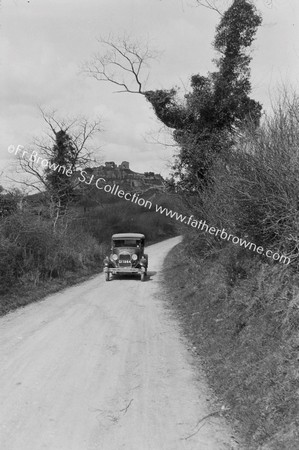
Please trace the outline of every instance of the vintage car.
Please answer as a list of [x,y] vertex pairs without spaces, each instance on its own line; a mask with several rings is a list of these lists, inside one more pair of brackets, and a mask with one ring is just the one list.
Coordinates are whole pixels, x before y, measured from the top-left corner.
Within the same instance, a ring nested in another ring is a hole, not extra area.
[[109,281],[111,278],[110,274],[114,275],[118,274],[122,275],[127,274],[133,274],[140,275],[142,281],[144,281],[147,274],[148,262],[148,255],[144,254],[145,236],[139,233],[120,233],[112,235],[111,252],[110,256],[104,259],[104,272],[106,281]]

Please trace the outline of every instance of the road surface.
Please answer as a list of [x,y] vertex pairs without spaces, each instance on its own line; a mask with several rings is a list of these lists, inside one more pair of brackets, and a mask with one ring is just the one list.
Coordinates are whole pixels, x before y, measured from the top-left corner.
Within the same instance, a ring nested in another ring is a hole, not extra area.
[[204,381],[199,378],[192,363],[192,357],[175,321],[162,298],[160,272],[164,258],[169,250],[180,241],[178,237],[148,247],[150,279],[143,283],[138,279],[126,278],[105,282],[103,273],[86,282],[50,296],[46,300],[29,305],[0,319],[0,450],[151,450],[220,450],[238,448],[230,438],[231,432],[222,419],[212,416],[197,425],[200,419],[211,413],[214,409],[209,409],[208,392]]

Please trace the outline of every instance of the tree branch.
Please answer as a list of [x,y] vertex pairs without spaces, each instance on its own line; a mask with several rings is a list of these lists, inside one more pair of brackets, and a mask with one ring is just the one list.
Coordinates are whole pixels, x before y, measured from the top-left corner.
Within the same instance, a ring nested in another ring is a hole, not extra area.
[[83,65],[83,72],[89,76],[94,78],[99,81],[104,81],[124,88],[118,92],[126,92],[144,95],[146,82],[149,75],[148,63],[151,59],[155,59],[158,54],[154,51],[150,51],[147,43],[142,46],[141,44],[131,41],[128,35],[125,35],[121,38],[114,38],[110,36],[107,38],[102,38],[98,41],[106,47],[106,52],[103,54],[98,53],[93,55],[92,59]]
[[221,16],[223,16],[223,14],[220,10],[216,5],[216,0],[214,0],[212,3],[212,0],[206,0],[204,1],[196,0],[196,2],[198,5],[214,11],[218,13]]

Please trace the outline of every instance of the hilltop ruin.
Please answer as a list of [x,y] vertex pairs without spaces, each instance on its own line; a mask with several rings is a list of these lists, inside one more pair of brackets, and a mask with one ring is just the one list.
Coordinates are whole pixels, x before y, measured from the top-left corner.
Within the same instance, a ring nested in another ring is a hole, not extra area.
[[103,177],[107,182],[111,182],[116,184],[120,184],[122,188],[142,190],[147,189],[153,187],[164,187],[164,180],[162,176],[153,172],[149,172],[141,173],[135,172],[130,169],[130,163],[127,161],[123,161],[118,165],[113,161],[109,161],[104,163],[106,164],[98,167],[85,169],[85,170],[89,175],[93,175],[96,177],[94,178]]

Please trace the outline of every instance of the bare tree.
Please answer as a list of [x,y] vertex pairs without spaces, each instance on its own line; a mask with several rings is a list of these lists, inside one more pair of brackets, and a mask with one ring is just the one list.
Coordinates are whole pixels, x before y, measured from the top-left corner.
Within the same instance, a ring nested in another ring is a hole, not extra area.
[[83,66],[83,72],[97,80],[111,83],[121,88],[116,92],[124,92],[135,93],[144,95],[146,85],[149,75],[149,61],[157,58],[158,52],[149,48],[148,42],[142,42],[134,41],[126,33],[124,36],[116,38],[110,35],[106,38],[101,38],[98,40],[100,44],[106,47],[106,53],[95,53],[90,61],[86,62]]
[[[101,124],[101,120],[98,118],[90,122],[86,117],[79,117],[66,119],[64,118],[57,118],[57,114],[56,111],[50,112],[45,112],[40,108],[42,116],[50,131],[46,133],[49,139],[55,144],[58,133],[62,131],[69,134],[72,146],[74,147],[74,160],[73,158],[71,169],[74,170],[80,166],[85,166],[94,164],[98,161],[95,156],[95,148],[90,143],[97,133],[103,131]],[[48,146],[44,146],[41,140],[35,138],[35,145],[45,152],[49,157],[53,156],[53,148],[49,147],[49,141]]]
[[[196,0],[196,4],[216,12],[220,15],[221,15],[222,17],[223,13],[220,8],[219,3],[219,1],[223,4],[225,2],[222,0],[202,0],[204,1],[198,0]],[[227,5],[224,6],[227,8]],[[227,3],[226,1],[225,3]]]
[[52,216],[58,218],[62,209],[65,209],[73,194],[80,182],[76,173],[79,169],[93,166],[98,162],[94,155],[93,150],[89,143],[100,130],[101,132],[100,120],[96,120],[89,122],[86,118],[64,119],[58,118],[56,112],[47,113],[41,109],[42,116],[47,126],[44,137],[40,138],[35,138],[32,145],[25,149],[23,146],[18,146],[15,151],[16,161],[14,165],[14,173],[19,174],[19,179],[14,178],[9,180],[27,187],[29,191],[36,190],[46,196],[52,206]]
[[[196,4],[199,6],[201,6],[216,12],[220,15],[223,16],[223,11],[229,7],[232,2],[232,0],[195,0]],[[272,8],[273,4],[273,0],[264,0],[265,5],[269,8]]]

